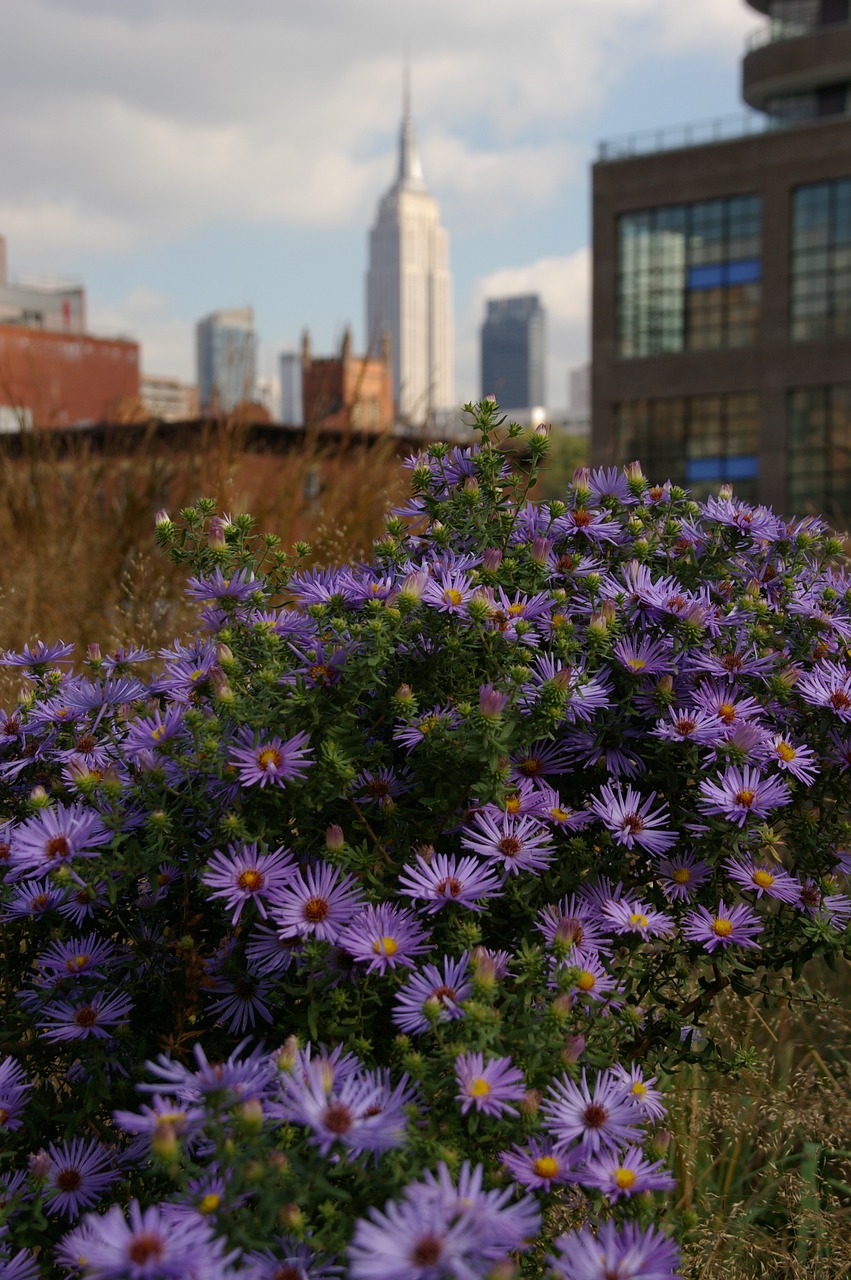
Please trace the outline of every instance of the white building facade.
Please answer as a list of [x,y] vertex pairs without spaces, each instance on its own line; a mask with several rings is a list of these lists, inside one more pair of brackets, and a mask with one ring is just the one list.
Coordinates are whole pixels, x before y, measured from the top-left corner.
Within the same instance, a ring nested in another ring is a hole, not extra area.
[[455,408],[453,303],[448,234],[440,224],[438,203],[427,191],[417,150],[406,92],[404,115],[400,134],[398,175],[395,182],[380,202],[375,223],[370,233],[366,327],[368,350],[377,354],[385,332],[390,338],[396,412],[402,424],[424,425],[440,412]]

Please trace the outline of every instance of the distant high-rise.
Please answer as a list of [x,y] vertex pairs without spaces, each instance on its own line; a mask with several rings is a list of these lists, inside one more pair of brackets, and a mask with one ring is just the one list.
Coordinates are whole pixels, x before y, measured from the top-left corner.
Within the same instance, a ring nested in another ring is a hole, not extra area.
[[377,354],[384,334],[389,334],[392,360],[394,401],[401,420],[419,425],[426,422],[434,410],[454,408],[454,376],[452,290],[447,233],[441,226],[437,201],[427,192],[415,142],[406,83],[397,179],[379,203],[376,221],[370,233],[367,285],[367,344],[371,353]]
[[197,369],[200,407],[202,411],[227,413],[255,399],[257,352],[257,345],[252,307],[221,310],[211,314],[197,324]]
[[481,330],[481,384],[482,396],[494,395],[502,408],[509,409],[531,408],[545,405],[545,313],[537,294],[488,300],[487,316]]

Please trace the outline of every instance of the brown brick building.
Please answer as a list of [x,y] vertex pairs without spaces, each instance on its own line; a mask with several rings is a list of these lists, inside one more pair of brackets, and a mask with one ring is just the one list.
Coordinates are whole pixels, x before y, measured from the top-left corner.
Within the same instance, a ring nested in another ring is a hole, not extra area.
[[702,495],[729,481],[739,497],[766,503],[788,514],[820,511],[844,526],[851,517],[851,18],[848,0],[748,0],[768,21],[751,41],[743,63],[743,94],[749,105],[765,113],[766,129],[730,139],[716,134],[694,146],[686,130],[646,142],[641,137],[603,146],[593,172],[592,454],[596,462],[622,462],[637,456],[654,479],[669,477]]
[[311,352],[309,335],[305,333],[302,346],[302,384],[304,424],[309,428],[315,427],[325,431],[355,430],[369,434],[382,434],[390,431],[394,423],[393,387],[389,340],[385,337],[379,359],[355,356],[351,352],[351,333],[346,328],[339,357],[315,358]]

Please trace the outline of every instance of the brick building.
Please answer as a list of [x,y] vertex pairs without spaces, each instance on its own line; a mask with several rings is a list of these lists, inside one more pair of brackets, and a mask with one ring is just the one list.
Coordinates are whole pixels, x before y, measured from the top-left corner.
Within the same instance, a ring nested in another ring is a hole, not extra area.
[[302,405],[305,425],[327,431],[355,430],[370,434],[384,434],[392,429],[394,422],[393,379],[389,337],[385,334],[379,359],[355,356],[351,352],[351,332],[346,328],[339,357],[316,358],[312,355],[309,336],[305,331],[302,347]]
[[139,348],[137,343],[121,339],[104,339],[86,335],[70,335],[13,325],[0,325],[0,407],[4,408],[3,421],[5,430],[18,430],[22,425],[37,428],[54,428],[90,423],[122,421],[128,412],[134,411],[139,399]]
[[739,497],[772,505],[787,514],[820,511],[843,526],[851,516],[851,21],[847,0],[747,0],[767,21],[750,40],[742,70],[745,102],[765,115],[743,120],[739,136],[727,138],[721,121],[709,139],[692,146],[688,130],[604,145],[594,170],[592,374],[592,457],[599,463],[640,458],[648,474],[686,484],[700,496],[730,481]]

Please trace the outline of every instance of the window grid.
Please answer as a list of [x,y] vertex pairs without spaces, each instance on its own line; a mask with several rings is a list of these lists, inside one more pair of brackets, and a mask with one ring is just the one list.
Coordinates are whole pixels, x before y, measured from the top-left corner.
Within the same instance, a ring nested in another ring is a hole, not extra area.
[[696,498],[703,498],[716,491],[721,483],[732,483],[736,496],[746,501],[756,501],[757,459],[757,397],[755,393],[629,401],[615,405],[615,437],[616,459],[621,464],[637,458],[652,482],[668,479],[689,489]]
[[618,224],[617,344],[620,357],[631,358],[674,352],[748,345],[757,340],[761,285],[761,196],[755,195],[723,198],[641,211],[620,216]]
[[789,394],[788,417],[789,428],[788,445],[787,504],[790,512],[801,515],[816,513],[823,514],[837,526],[844,526],[851,515],[851,384],[794,389]]
[[790,285],[790,336],[796,340],[851,336],[851,178],[797,187],[793,192]]

